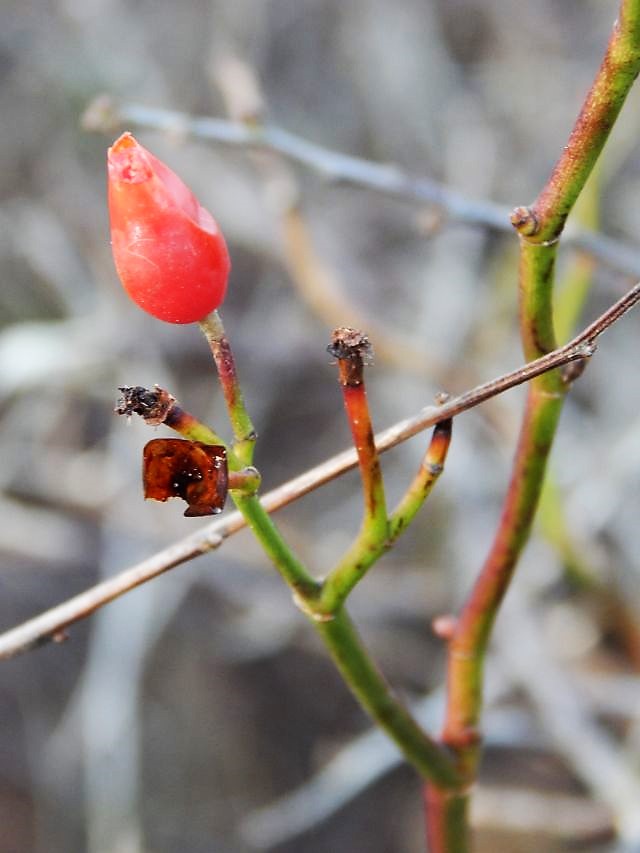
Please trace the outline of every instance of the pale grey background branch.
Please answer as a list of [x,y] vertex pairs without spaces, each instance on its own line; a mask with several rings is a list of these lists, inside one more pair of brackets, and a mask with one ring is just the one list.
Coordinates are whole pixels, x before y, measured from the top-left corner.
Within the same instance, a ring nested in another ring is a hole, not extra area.
[[[270,151],[315,172],[330,183],[350,185],[399,199],[407,199],[435,207],[449,219],[462,224],[486,227],[498,231],[511,232],[510,208],[490,201],[473,199],[431,179],[410,174],[397,165],[380,163],[334,151],[312,142],[275,125],[243,123],[220,118],[198,116],[126,102],[114,102],[101,96],[86,112],[83,121],[87,129],[109,131],[116,129],[148,129],[159,130],[175,136],[191,136],[226,146]],[[567,232],[562,244],[585,252],[606,265],[636,278],[640,277],[640,252],[635,248],[599,233],[571,226]]]

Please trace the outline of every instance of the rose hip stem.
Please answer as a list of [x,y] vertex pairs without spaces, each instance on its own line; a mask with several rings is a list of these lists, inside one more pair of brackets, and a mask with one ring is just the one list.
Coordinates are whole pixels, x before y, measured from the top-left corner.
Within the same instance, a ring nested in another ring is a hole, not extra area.
[[242,467],[252,464],[255,443],[257,436],[252,422],[246,409],[236,369],[234,357],[219,312],[215,311],[198,323],[209,344],[216,366],[234,435],[234,443],[233,450]]

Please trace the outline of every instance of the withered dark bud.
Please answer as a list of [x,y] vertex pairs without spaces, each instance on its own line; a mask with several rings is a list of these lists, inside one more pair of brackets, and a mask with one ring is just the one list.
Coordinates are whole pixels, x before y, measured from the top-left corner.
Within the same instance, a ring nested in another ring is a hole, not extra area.
[[228,485],[228,470],[225,448],[181,439],[161,439],[150,440],[143,450],[143,476],[144,498],[163,501],[173,497],[180,497],[189,505],[183,514],[189,518],[218,514],[224,506]]
[[367,335],[361,331],[348,327],[340,327],[333,330],[331,342],[327,347],[327,351],[334,357],[339,360],[347,359],[354,360],[359,360],[366,364],[371,359],[373,352],[371,344]]
[[368,336],[359,330],[347,327],[340,327],[333,330],[331,342],[327,348],[328,352],[337,359],[338,365],[339,381],[343,387],[357,387],[362,385],[364,366],[370,363],[373,351]]
[[123,395],[116,401],[115,413],[129,417],[135,414],[140,416],[149,425],[153,426],[163,424],[168,413],[175,403],[175,398],[167,391],[155,385],[153,389],[148,389],[141,386],[123,386],[118,389]]

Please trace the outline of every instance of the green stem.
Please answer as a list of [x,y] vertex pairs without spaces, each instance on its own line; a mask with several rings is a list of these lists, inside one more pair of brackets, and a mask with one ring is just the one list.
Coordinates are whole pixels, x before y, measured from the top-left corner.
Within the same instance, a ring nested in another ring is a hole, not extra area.
[[353,587],[371,565],[386,551],[391,547],[408,527],[431,492],[443,469],[451,438],[452,420],[446,419],[436,425],[430,443],[417,473],[412,482],[385,524],[384,536],[381,531],[369,540],[360,535],[325,580],[318,608],[323,613],[334,613],[346,598]]
[[459,783],[451,758],[445,749],[428,736],[416,722],[400,701],[395,697],[382,675],[372,662],[346,612],[342,609],[331,620],[315,623],[316,628],[344,679],[361,705],[396,744],[424,779],[432,781],[442,788],[455,788]]
[[294,593],[302,609],[306,611],[310,603],[316,599],[320,591],[320,585],[312,576],[301,561],[296,558],[268,513],[261,504],[259,498],[254,495],[249,496],[231,492],[231,497],[262,547],[282,577]]
[[[462,610],[449,646],[447,672],[448,698],[443,740],[457,750],[460,771],[470,782],[475,776],[480,754],[479,722],[482,705],[483,664],[492,627],[521,553],[530,534],[543,482],[546,466],[567,388],[559,370],[554,370],[535,378],[530,385],[511,477],[500,520],[492,545],[476,582]],[[520,261],[520,327],[525,357],[530,361],[555,348],[552,308],[552,290],[557,244],[541,245],[522,239]]]
[[[594,271],[596,266],[593,257],[578,252],[572,259],[562,278],[556,285],[554,297],[554,326],[557,340],[565,342],[573,335],[592,284]],[[602,160],[599,160],[576,204],[572,218],[583,227],[595,232],[600,228],[600,201],[602,193],[605,171]]]
[[185,410],[175,401],[164,418],[164,424],[173,429],[187,439],[209,445],[226,447],[228,461],[233,457],[233,452],[219,434]]
[[245,406],[233,355],[219,312],[215,311],[198,323],[209,344],[216,366],[234,435],[233,451],[241,467],[252,465],[256,434],[255,429]]
[[452,419],[446,419],[435,426],[429,446],[417,474],[389,518],[389,534],[386,547],[390,547],[407,528],[431,492],[443,469],[451,439],[452,429]]
[[[562,561],[568,578],[581,586],[592,587],[597,581],[597,573],[575,542],[566,515],[562,494],[553,471],[548,471],[539,501],[537,516],[540,528],[546,540],[551,544]],[[561,281],[557,282],[554,295],[554,327],[557,340],[566,341],[573,334],[593,282],[594,259],[585,254],[577,254],[573,258]],[[599,210],[604,170],[599,160],[577,202],[572,215],[583,227],[596,231],[599,226]]]
[[253,467],[249,467],[239,470],[229,470],[228,475],[228,489],[232,492],[237,492],[246,496],[254,496],[259,490],[261,483],[261,474]]
[[348,686],[361,705],[399,747],[407,759],[425,779],[433,781],[443,788],[454,787],[459,783],[451,758],[445,750],[424,732],[400,701],[396,698],[370,657],[345,611],[341,610],[328,618],[317,614],[313,609],[314,601],[319,591],[319,586],[303,566],[293,555],[269,516],[256,497],[233,495],[233,499],[254,533],[286,582],[294,592],[297,602],[316,629]]
[[325,579],[320,600],[314,608],[317,613],[330,616],[339,610],[349,594],[370,568],[386,550],[386,535],[382,537],[372,536],[368,528],[363,525],[357,537]]

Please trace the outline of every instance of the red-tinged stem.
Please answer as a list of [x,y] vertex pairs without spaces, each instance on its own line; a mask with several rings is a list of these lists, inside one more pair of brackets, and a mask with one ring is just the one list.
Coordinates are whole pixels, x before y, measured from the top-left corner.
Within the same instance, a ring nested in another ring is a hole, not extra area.
[[[395,742],[424,778],[433,780],[443,788],[456,786],[458,781],[452,761],[446,749],[426,734],[394,695],[363,645],[340,601],[330,613],[317,605],[325,587],[317,583],[293,553],[257,496],[231,491],[232,498],[259,542],[293,592],[295,601],[317,630],[350,689],[361,705]],[[369,345],[366,337],[357,333],[358,341],[349,339],[352,346],[348,358],[339,358],[341,383],[343,387],[345,403],[359,460],[365,497],[365,512],[361,533],[357,541],[361,556],[378,548],[387,534],[387,519],[381,471],[367,404],[363,378],[363,356]],[[251,460],[255,433],[243,403],[230,348],[219,317],[215,312],[201,326],[210,343],[223,388],[236,439],[234,451],[241,460]],[[345,568],[352,573],[354,584],[359,578],[356,555],[352,553],[353,563]],[[230,472],[230,489],[234,474]]]
[[478,727],[482,703],[483,662],[490,633],[500,604],[507,590],[520,554],[527,540],[535,513],[548,457],[562,405],[562,396],[550,397],[543,391],[532,389],[528,397],[512,475],[499,524],[492,546],[470,595],[461,613],[448,649],[448,700],[443,740],[458,751],[461,770],[472,778],[476,770],[480,748]]
[[209,344],[216,366],[234,435],[234,452],[242,466],[251,466],[256,438],[255,430],[246,408],[236,369],[234,356],[219,313],[214,311],[199,324]]
[[[373,524],[380,523],[386,530],[386,511],[384,490],[380,462],[375,443],[364,380],[357,384],[343,383],[343,399],[358,459],[363,491],[365,518]],[[345,371],[341,362],[340,366],[341,382]]]
[[571,210],[608,138],[611,130],[640,69],[640,3],[636,0],[622,0],[616,21],[609,40],[604,58],[593,84],[585,99],[568,141],[546,185],[530,208],[517,208],[512,217],[512,222],[521,235],[534,242],[541,243],[558,238]]
[[341,328],[335,330],[329,350],[338,360],[339,380],[343,395],[343,400],[357,455],[363,490],[364,512],[360,532],[353,543],[325,580],[318,611],[328,614],[336,613],[350,592],[381,554],[386,546],[389,529],[383,478],[370,415],[364,380],[364,363],[370,351],[370,346],[367,336],[353,329]]
[[429,784],[424,786],[424,804],[426,824],[427,845],[428,853],[465,853],[469,850],[468,797],[454,791],[439,789],[433,785]]

